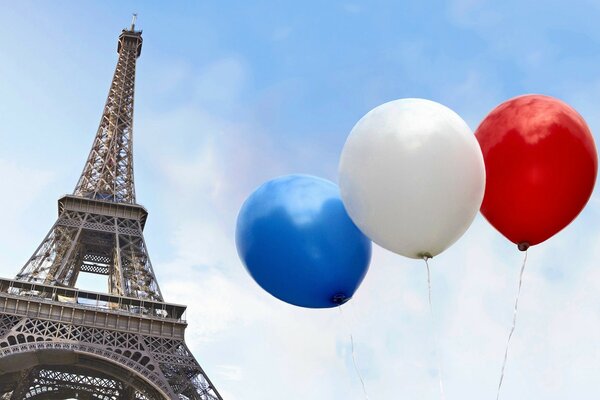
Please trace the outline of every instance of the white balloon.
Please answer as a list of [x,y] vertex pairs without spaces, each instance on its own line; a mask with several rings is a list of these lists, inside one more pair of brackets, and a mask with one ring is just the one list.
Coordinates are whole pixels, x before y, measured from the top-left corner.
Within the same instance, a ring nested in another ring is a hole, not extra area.
[[481,206],[485,185],[485,171],[483,157],[478,142],[469,127],[455,112],[440,104],[429,100],[412,98],[392,101],[379,106],[367,113],[353,128],[343,148],[339,169],[339,180],[342,200],[351,218],[360,229],[377,244],[396,253],[413,258],[432,257],[442,252],[460,238],[469,227]]

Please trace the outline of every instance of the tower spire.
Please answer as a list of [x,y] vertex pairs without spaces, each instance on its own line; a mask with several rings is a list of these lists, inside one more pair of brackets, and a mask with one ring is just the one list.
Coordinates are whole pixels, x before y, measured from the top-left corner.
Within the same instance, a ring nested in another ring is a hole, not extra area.
[[141,31],[134,31],[137,14],[133,14],[131,30],[123,30],[119,38],[117,50],[119,57],[97,132],[91,149],[83,170],[74,191],[74,195],[87,198],[126,203],[135,203],[135,192],[133,166],[133,120],[135,77],[136,61],[141,53],[142,43]]
[[135,25],[137,18],[137,13],[133,13],[132,21],[130,31],[134,31],[135,29]]

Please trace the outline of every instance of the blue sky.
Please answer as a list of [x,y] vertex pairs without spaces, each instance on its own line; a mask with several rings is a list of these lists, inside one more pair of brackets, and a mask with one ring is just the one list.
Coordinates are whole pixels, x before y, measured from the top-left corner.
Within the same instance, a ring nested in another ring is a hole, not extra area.
[[[422,264],[376,248],[368,276],[341,318],[337,310],[304,310],[276,301],[257,287],[238,261],[232,236],[240,204],[256,186],[273,177],[296,172],[314,174],[336,181],[338,157],[348,132],[360,117],[380,103],[403,97],[423,97],[438,101],[459,112],[472,128],[499,102],[523,93],[543,93],[564,99],[582,114],[594,132],[599,132],[600,3],[592,1],[511,1],[455,0],[451,1],[291,2],[134,2],[0,1],[0,176],[5,194],[0,199],[0,275],[13,277],[55,221],[57,197],[73,189],[91,145],[116,61],[116,39],[135,11],[145,38],[136,81],[135,137],[136,188],[138,199],[151,212],[144,235],[166,300],[189,304],[187,342],[225,399],[364,399],[351,363],[349,332],[354,334],[357,359],[371,399],[409,398],[438,399],[436,363],[427,305],[425,268]],[[518,320],[503,389],[503,398],[539,400],[598,398],[600,369],[600,271],[597,260],[600,255],[600,199],[596,193],[577,220],[554,238],[530,250]],[[479,216],[460,242],[432,261],[433,300],[447,399],[473,400],[494,397],[512,310],[522,255]]]

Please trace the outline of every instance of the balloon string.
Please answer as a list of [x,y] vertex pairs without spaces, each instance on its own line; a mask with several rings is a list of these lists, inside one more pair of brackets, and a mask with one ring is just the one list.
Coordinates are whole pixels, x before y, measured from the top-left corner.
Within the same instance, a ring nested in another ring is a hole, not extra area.
[[[349,338],[350,336],[351,350],[351,355],[354,368],[357,375],[361,383],[364,396],[366,400],[370,400],[369,399],[366,389],[366,385],[358,367],[355,356],[354,341],[352,332],[350,331]],[[350,330],[349,324],[346,320],[343,312],[342,311],[342,304],[338,308],[346,326]]]
[[429,265],[428,261],[430,257],[425,255],[423,258],[425,262],[427,271],[428,295],[430,315],[432,331],[432,335],[434,343],[434,351],[437,365],[440,395],[441,399],[445,400],[445,395],[443,381],[443,373],[441,359],[440,355],[438,351],[438,339],[435,327],[434,318],[434,314],[432,304],[432,293],[430,271]]
[[520,295],[522,286],[523,277],[527,259],[527,250],[525,250],[525,254],[521,268],[519,277],[519,281],[517,295],[515,301],[513,315],[512,326],[508,338],[505,350],[503,363],[499,382],[498,387],[496,400],[499,399],[501,387],[503,382],[506,364],[507,364],[507,360],[510,342],[514,332],[516,324],[518,305]]

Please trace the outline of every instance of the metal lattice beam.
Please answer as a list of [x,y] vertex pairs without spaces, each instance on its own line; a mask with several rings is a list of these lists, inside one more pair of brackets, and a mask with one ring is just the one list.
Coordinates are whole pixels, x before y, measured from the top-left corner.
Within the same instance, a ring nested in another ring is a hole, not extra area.
[[96,400],[129,400],[133,399],[150,400],[147,393],[136,389],[127,382],[110,376],[95,370],[81,367],[77,368],[72,368],[57,366],[40,366],[28,370],[23,373],[20,381],[11,391],[6,393],[4,398],[13,400],[36,399],[43,400],[72,398]]
[[119,58],[96,136],[81,176],[75,188],[74,195],[96,199],[107,200],[118,202],[135,203],[135,197],[132,144],[133,138],[133,114],[136,60],[140,53],[142,44],[141,32],[133,31],[123,31],[119,39]]
[[109,275],[109,291],[113,294],[162,301],[162,295],[154,274],[143,236],[141,221],[137,219],[124,218],[74,210],[67,205],[62,210],[57,221],[35,253],[28,261],[17,276],[17,279],[54,285],[73,287],[80,272],[86,272]]

